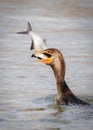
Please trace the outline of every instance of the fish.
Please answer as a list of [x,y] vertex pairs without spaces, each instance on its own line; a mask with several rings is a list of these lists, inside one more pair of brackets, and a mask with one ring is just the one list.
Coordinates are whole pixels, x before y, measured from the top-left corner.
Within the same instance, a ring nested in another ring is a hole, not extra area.
[[39,38],[41,37],[39,36],[32,31],[32,28],[30,23],[28,21],[27,30],[26,31],[16,32],[19,34],[25,34],[30,36],[32,41],[32,43],[30,49],[33,50],[34,48],[34,53],[43,51],[43,50],[47,49],[46,43],[46,39],[41,40],[43,39]]

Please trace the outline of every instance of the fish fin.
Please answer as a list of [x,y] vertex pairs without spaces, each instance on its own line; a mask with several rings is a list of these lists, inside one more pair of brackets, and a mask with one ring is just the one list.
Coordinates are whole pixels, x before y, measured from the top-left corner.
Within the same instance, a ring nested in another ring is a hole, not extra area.
[[32,43],[30,49],[30,50],[34,49],[34,43],[32,39]]
[[30,31],[32,31],[32,28],[30,23],[28,22],[27,30],[26,31],[18,32],[16,33],[21,34],[29,34]]
[[28,21],[27,32],[30,33],[28,32],[32,31],[32,28],[30,23]]
[[46,39],[44,37],[43,41],[46,47]]

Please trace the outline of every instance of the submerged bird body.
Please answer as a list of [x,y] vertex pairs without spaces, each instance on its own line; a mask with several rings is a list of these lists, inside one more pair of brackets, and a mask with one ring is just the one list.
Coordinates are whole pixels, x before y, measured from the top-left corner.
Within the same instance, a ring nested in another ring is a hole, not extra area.
[[[56,83],[58,94],[57,102],[60,104],[64,104],[66,105],[70,104],[85,105],[89,105],[89,103],[83,101],[73,94],[73,93],[70,89],[65,81],[65,71],[66,67],[65,66],[65,62],[63,56],[59,50],[53,48],[51,49],[47,49],[43,51],[37,56],[34,56],[38,58],[39,58],[38,62],[42,62],[48,65],[50,65],[54,73],[56,79]],[[40,54],[42,54],[42,57],[40,57]]]
[[28,23],[27,30],[26,31],[18,32],[18,34],[25,34],[30,35],[32,41],[31,48],[30,47],[31,51],[33,48],[35,52],[39,52],[45,49],[47,49],[46,44],[46,40],[45,39],[43,40],[36,34],[32,31],[32,28],[29,22]]

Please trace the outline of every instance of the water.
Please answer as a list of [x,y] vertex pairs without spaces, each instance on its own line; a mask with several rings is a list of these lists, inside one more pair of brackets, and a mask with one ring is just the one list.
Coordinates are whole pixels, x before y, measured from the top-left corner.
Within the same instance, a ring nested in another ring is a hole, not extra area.
[[34,51],[30,51],[30,37],[16,34],[16,32],[26,29],[27,24],[28,20],[31,24],[34,31],[40,36],[47,39],[47,43],[48,47],[54,47],[59,49],[63,54],[65,59],[66,65],[66,81],[74,93],[79,96],[84,100],[89,102],[93,105],[93,1],[91,0],[54,0],[49,1],[43,0],[34,1],[30,0],[18,0],[0,0],[0,130],[64,130],[91,130],[93,127],[93,109],[87,107],[71,106],[68,107],[64,106],[58,106],[55,101],[57,94],[55,80],[51,69],[50,67],[40,63],[36,63],[34,59],[30,57],[33,52]]

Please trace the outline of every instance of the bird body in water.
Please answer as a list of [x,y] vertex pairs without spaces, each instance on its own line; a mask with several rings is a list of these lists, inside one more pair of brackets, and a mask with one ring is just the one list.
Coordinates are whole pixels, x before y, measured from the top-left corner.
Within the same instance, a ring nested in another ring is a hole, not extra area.
[[42,40],[39,36],[32,31],[32,28],[29,22],[28,23],[27,30],[26,31],[16,32],[19,34],[25,34],[30,35],[32,42],[30,49],[32,49],[30,50],[34,49],[35,53],[38,52],[42,51],[46,49],[47,49],[46,44],[46,39]]
[[50,67],[51,67],[53,71],[55,76],[57,89],[58,93],[57,101],[59,104],[63,104],[67,105],[71,104],[84,105],[88,105],[90,104],[86,102],[81,100],[81,99],[74,95],[73,93],[68,86],[65,80],[65,73],[66,67],[63,55],[62,54],[59,50],[52,48],[51,49],[47,49],[39,53],[37,54],[39,55],[35,55],[33,56],[38,58],[38,60],[36,61],[41,62],[42,62],[46,64],[46,65],[50,65]]

